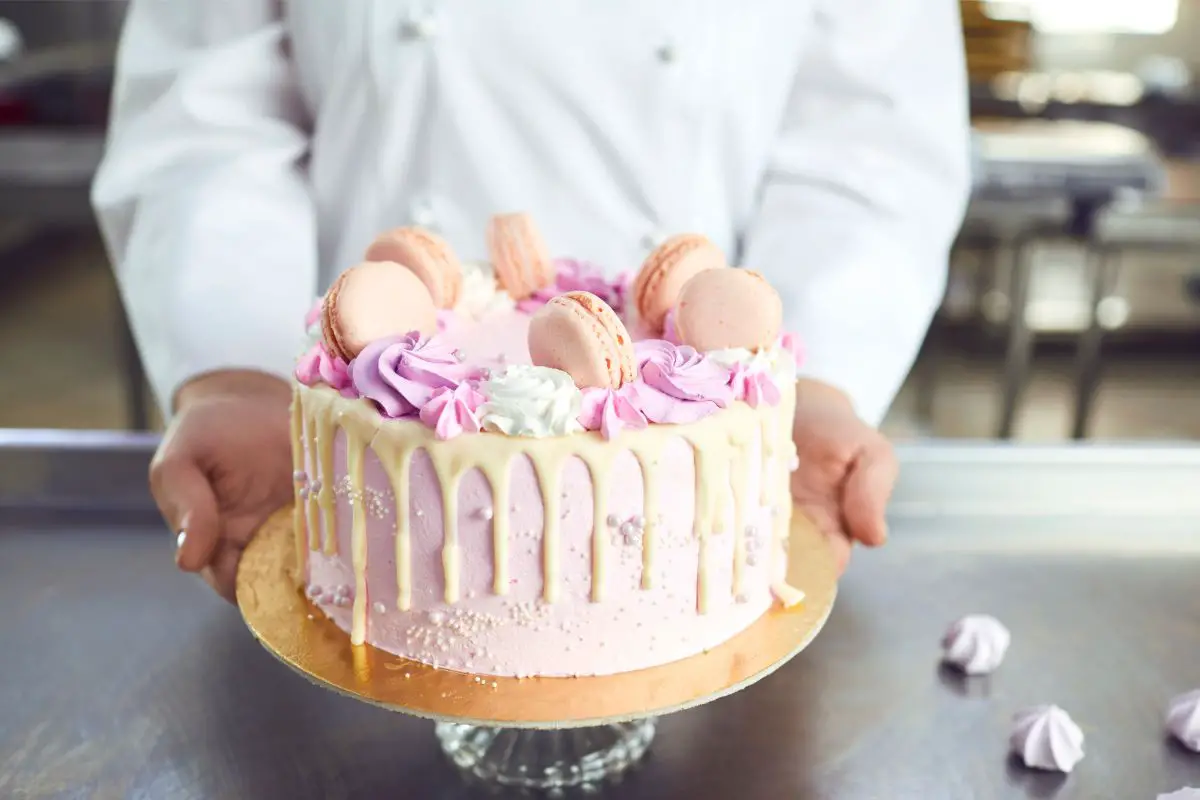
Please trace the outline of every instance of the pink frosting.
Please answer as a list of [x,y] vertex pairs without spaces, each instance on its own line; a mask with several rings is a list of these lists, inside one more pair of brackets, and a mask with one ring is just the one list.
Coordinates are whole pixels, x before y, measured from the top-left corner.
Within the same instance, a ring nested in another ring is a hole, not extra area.
[[301,356],[295,368],[294,375],[301,384],[310,387],[321,384],[327,385],[340,392],[343,396],[352,398],[357,396],[346,363],[339,357],[332,354],[322,341]]
[[622,430],[639,430],[647,427],[648,421],[645,415],[636,405],[636,391],[632,384],[628,384],[620,389],[616,390],[605,388],[590,388],[583,391],[581,413],[578,420],[585,429],[591,431],[599,430],[605,439],[614,439]]
[[755,408],[764,404],[772,406],[778,405],[781,399],[781,393],[772,376],[766,370],[749,368],[737,363],[733,368],[730,380],[730,384],[735,394],[735,398],[743,401]]
[[518,302],[517,308],[526,313],[532,313],[556,296],[573,291],[587,291],[599,297],[619,314],[623,313],[625,300],[632,277],[630,273],[623,273],[611,280],[607,279],[600,268],[586,261],[564,258],[555,260],[556,277],[553,285],[538,290],[530,297]]
[[315,304],[307,313],[304,320],[305,331],[321,321],[323,302],[323,298],[317,298]]
[[734,398],[734,390],[730,385],[731,371],[688,346],[677,346],[663,340],[646,340],[635,343],[635,353],[641,380],[632,384],[635,404],[650,421],[658,423],[687,423],[701,419],[728,405]]
[[783,349],[791,354],[795,362],[797,368],[801,367],[805,359],[805,351],[802,342],[797,334],[789,332],[784,332],[781,337],[780,341],[780,345]]
[[453,389],[473,376],[476,370],[460,361],[459,352],[435,337],[423,339],[417,331],[405,335],[388,337],[372,342],[348,365],[354,386],[362,396],[374,401],[385,417],[394,418],[416,415],[430,401],[439,389]]
[[453,388],[438,389],[420,411],[419,415],[422,422],[433,429],[438,439],[444,440],[453,438],[464,433],[478,433],[481,429],[478,411],[486,400],[470,382],[464,382]]

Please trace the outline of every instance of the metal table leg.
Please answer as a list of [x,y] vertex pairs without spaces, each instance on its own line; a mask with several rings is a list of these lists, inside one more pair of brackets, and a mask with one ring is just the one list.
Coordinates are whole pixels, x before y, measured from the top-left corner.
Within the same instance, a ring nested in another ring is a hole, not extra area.
[[1101,357],[1104,329],[1099,312],[1100,304],[1113,289],[1119,265],[1117,253],[1102,245],[1089,244],[1087,251],[1087,264],[1090,286],[1090,295],[1088,326],[1078,339],[1076,359],[1075,407],[1071,435],[1074,440],[1085,439],[1101,377]]
[[1008,332],[1002,390],[1001,407],[997,435],[999,439],[1011,439],[1021,393],[1028,379],[1032,358],[1034,338],[1028,323],[1027,315],[1032,265],[1031,251],[1036,238],[1033,234],[1019,236],[1014,242],[1012,265],[1010,274]]

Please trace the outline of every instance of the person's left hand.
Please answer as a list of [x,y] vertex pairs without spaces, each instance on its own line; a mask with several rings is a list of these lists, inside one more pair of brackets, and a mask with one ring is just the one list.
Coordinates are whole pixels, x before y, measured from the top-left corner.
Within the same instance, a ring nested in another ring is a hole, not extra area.
[[792,492],[797,505],[826,537],[837,561],[839,573],[846,568],[854,541],[873,547],[881,545],[887,540],[885,510],[898,474],[898,466],[889,441],[876,430],[859,419],[847,397],[832,387],[814,380],[802,379],[797,383],[797,403],[792,435],[798,451],[799,465],[791,479]]

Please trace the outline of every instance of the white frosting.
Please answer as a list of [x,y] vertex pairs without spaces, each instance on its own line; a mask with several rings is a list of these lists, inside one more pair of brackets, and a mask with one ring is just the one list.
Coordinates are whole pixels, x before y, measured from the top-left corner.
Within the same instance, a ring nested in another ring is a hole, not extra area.
[[1052,705],[1045,705],[1027,709],[1017,713],[1012,720],[1014,725],[1009,744],[1013,752],[1020,756],[1026,766],[1039,769],[1069,772],[1084,756],[1084,735],[1079,727],[1062,708]]
[[770,347],[761,349],[755,352],[745,348],[733,348],[709,351],[705,355],[728,368],[739,364],[747,368],[766,371],[781,385],[795,380],[796,374],[795,356],[777,344]]
[[1172,699],[1168,706],[1165,720],[1167,729],[1179,742],[1192,751],[1200,752],[1200,688],[1180,695]]
[[995,670],[1002,662],[1011,641],[1011,633],[997,618],[986,615],[969,615],[952,624],[942,639],[943,659],[969,675],[987,674]]
[[582,427],[578,421],[581,410],[582,394],[568,374],[560,370],[546,367],[523,365],[513,365],[495,373],[481,385],[481,391],[487,401],[481,408],[483,426],[485,430],[501,432],[513,436],[546,437],[561,436],[581,431]]
[[1200,788],[1188,787],[1184,787],[1170,793],[1157,795],[1156,800],[1200,800]]
[[473,262],[463,264],[461,290],[459,299],[454,308],[456,312],[474,320],[478,320],[494,313],[513,310],[515,302],[509,294],[498,287],[491,264]]

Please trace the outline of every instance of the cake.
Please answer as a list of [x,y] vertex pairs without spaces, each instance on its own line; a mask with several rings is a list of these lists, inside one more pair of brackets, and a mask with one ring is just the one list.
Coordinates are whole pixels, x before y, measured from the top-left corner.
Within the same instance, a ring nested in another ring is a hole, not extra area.
[[795,604],[803,593],[785,583],[791,502],[788,479],[797,457],[791,438],[797,352],[794,337],[780,332],[780,299],[759,274],[728,266],[717,248],[696,233],[674,237],[652,253],[635,278],[608,279],[586,262],[552,258],[530,216],[511,213],[493,218],[486,233],[490,263],[460,263],[449,245],[431,232],[410,228],[386,232],[370,246],[365,262],[346,270],[307,316],[308,348],[296,364],[292,413],[297,581],[312,604],[348,633],[350,645],[367,645],[440,668],[496,677],[608,675],[676,661],[715,647],[749,626],[776,603]]

